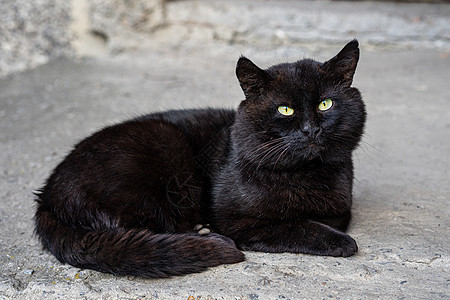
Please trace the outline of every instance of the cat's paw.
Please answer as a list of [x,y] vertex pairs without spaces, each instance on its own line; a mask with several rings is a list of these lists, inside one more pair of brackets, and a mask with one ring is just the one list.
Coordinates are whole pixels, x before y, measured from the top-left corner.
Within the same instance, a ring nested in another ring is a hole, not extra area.
[[215,249],[211,253],[220,264],[228,264],[241,262],[245,260],[245,255],[241,251],[237,249],[235,244],[233,240],[229,238],[219,234],[214,233],[210,233],[205,235],[200,235],[207,239],[209,243],[213,244]]
[[235,248],[236,248],[235,242],[232,239],[222,235],[214,233],[210,233],[204,236],[206,236],[206,237],[219,240],[224,242],[229,245]]
[[348,257],[354,255],[358,250],[356,242],[353,238],[346,234],[335,230],[331,230],[315,243],[314,248],[317,252],[313,254],[332,256],[337,257]]

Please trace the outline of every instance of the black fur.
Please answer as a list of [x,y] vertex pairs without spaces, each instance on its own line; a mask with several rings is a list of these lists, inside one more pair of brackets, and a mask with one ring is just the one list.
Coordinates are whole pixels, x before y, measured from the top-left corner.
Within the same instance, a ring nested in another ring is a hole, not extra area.
[[[358,251],[355,241],[344,232],[349,224],[351,215],[353,169],[351,156],[362,135],[366,113],[359,91],[350,87],[359,56],[358,42],[354,39],[337,56],[324,63],[306,59],[293,63],[282,64],[263,70],[244,57],[239,58],[236,73],[246,98],[236,111],[214,109],[175,111],[153,114],[105,128],[82,141],[55,169],[37,196],[36,231],[44,247],[61,261],[82,268],[87,268],[115,274],[149,277],[164,277],[202,271],[209,267],[243,261],[245,257],[240,250],[305,253],[318,255],[349,256]],[[210,223],[213,232],[202,236],[194,231],[194,225]],[[318,111],[318,104],[326,98],[333,99],[333,106],[327,111]],[[288,106],[294,109],[292,116],[284,116],[277,111],[278,106]]]

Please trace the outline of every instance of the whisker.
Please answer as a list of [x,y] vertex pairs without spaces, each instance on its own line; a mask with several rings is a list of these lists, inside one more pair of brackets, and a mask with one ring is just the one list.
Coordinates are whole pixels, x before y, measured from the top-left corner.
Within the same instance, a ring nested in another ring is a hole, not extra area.
[[285,144],[286,143],[280,143],[276,145],[271,149],[271,150],[267,152],[265,156],[261,159],[256,169],[258,169],[265,160],[266,159],[274,157],[279,151],[280,150],[284,148]]
[[272,172],[274,171],[277,164],[279,160],[283,155],[289,148],[291,144],[289,141],[286,145],[285,149],[279,154],[277,160],[275,161],[274,166],[272,170]]
[[279,137],[281,138],[274,139],[266,142],[260,145],[257,149],[248,151],[245,155],[247,159],[246,163],[241,167],[244,167],[244,169],[247,165],[255,163],[259,160],[260,160],[258,164],[258,169],[261,164],[268,156],[270,157],[272,152],[277,151],[277,148],[281,145],[283,145],[284,137]]
[[361,142],[368,146],[369,146],[373,149],[391,158],[394,158],[391,155],[385,152],[380,149],[378,149],[378,148],[363,140]]

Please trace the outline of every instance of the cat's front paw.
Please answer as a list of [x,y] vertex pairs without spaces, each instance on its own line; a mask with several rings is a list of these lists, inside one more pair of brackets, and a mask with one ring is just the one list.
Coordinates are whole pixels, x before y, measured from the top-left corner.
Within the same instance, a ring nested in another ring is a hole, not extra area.
[[313,254],[332,256],[337,257],[348,257],[354,255],[358,250],[356,242],[353,238],[346,234],[335,230],[331,230],[322,236],[320,240],[315,243],[314,248],[317,252]]
[[208,237],[209,238],[216,239],[222,241],[231,246],[236,248],[235,242],[231,239],[225,236],[215,233],[210,233],[206,235],[204,235]]

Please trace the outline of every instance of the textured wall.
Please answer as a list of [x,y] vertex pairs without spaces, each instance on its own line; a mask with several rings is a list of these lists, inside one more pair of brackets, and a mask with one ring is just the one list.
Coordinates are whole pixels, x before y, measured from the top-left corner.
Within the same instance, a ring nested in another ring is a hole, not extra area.
[[68,29],[71,20],[70,13],[71,8],[70,1],[44,0],[20,0],[6,1],[2,0],[0,3],[0,76],[16,71],[23,70],[46,62],[49,58],[59,56],[70,53],[70,33]]
[[99,53],[101,49],[94,49],[86,50],[86,46],[98,48],[102,46],[95,43],[95,37],[100,37],[108,42],[108,47],[114,49],[127,47],[127,41],[131,41],[133,34],[149,33],[164,22],[164,0],[76,0],[68,1],[46,0],[0,0],[0,76],[34,67],[51,59],[62,55]]
[[99,56],[141,47],[147,43],[178,45],[183,43],[200,44],[205,41],[218,40],[232,44],[258,45],[264,47],[312,44],[320,42],[337,43],[357,37],[361,43],[384,46],[395,45],[406,47],[438,47],[444,49],[450,49],[449,5],[390,3],[370,1],[335,1],[271,1],[251,0],[243,1],[217,0],[213,1],[203,0],[178,1],[160,0],[0,0],[0,76],[34,67],[60,55]]
[[144,1],[140,0],[107,0],[91,0],[88,2],[89,6],[89,12],[92,29],[96,31],[101,32],[108,36],[112,36],[129,31],[150,32],[152,31],[163,22],[163,1],[159,0],[148,0]]
[[143,38],[142,34],[147,34],[152,32],[157,28],[164,23],[164,0],[148,0],[144,1],[140,0],[89,0],[87,3],[91,34],[93,33],[103,38],[107,43],[108,52],[118,52],[131,47],[138,47]]

